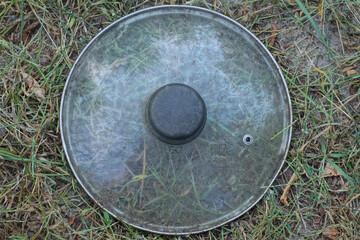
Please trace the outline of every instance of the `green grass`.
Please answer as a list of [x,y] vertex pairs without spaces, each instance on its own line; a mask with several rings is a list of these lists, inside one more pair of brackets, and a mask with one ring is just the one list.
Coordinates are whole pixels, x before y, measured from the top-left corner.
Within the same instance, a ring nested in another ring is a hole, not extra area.
[[[286,163],[275,182],[262,201],[243,216],[224,226],[202,234],[188,236],[189,239],[248,239],[325,238],[327,229],[336,229],[336,236],[342,239],[356,239],[360,234],[360,166],[360,114],[360,0],[319,1],[306,0],[238,1],[213,0],[171,1],[160,0],[154,1],[68,1],[2,0],[0,4],[0,219],[0,239],[71,239],[124,239],[168,239],[168,237],[144,232],[128,226],[108,215],[91,200],[77,182],[65,158],[61,143],[59,124],[59,103],[66,78],[77,56],[90,40],[102,29],[117,19],[130,13],[147,7],[172,3],[200,6],[222,13],[234,19],[256,34],[265,45],[272,34],[273,24],[277,26],[275,45],[266,45],[280,65],[290,90],[294,117],[292,143]],[[23,73],[27,74],[36,80],[45,95],[43,99],[27,88]],[[297,177],[288,194],[289,207],[280,202],[281,194],[294,172]],[[324,178],[323,174],[327,162],[338,171],[339,176]],[[34,29],[28,31],[30,24],[39,23]],[[343,70],[354,65],[353,72]]]

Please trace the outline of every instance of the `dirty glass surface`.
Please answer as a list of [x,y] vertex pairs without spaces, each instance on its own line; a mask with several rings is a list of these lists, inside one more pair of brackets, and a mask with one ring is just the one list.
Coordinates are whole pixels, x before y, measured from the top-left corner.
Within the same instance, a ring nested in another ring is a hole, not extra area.
[[[177,7],[149,9],[132,15],[115,23],[95,38],[82,54],[73,68],[63,95],[61,124],[63,140],[68,160],[78,180],[95,201],[115,216],[134,226],[154,232],[176,234],[198,232],[218,226],[235,218],[245,212],[259,200],[278,173],[288,149],[290,134],[291,111],[286,87],[275,63],[259,42],[243,28],[230,20],[212,12],[195,8]],[[207,121],[202,133],[194,140],[184,145],[170,146],[160,141],[149,132],[145,124],[144,111],[148,99],[153,92],[168,83],[181,83],[189,85],[201,95],[207,107]],[[253,137],[253,144],[245,145],[242,138],[247,134]]]

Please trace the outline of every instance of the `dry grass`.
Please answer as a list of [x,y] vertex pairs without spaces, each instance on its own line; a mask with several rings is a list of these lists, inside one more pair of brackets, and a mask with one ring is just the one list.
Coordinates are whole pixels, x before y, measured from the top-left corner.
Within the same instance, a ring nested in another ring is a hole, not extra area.
[[[189,4],[213,9],[235,19],[256,34],[267,46],[281,66],[291,93],[294,119],[293,136],[290,152],[285,165],[272,188],[257,206],[240,218],[229,224],[209,232],[188,237],[192,239],[243,239],[326,238],[357,239],[360,234],[360,191],[359,187],[360,131],[360,0],[274,0],[270,1],[256,0],[233,1],[229,0],[155,1],[118,1],[52,0],[46,1],[26,0],[1,0],[0,5],[0,202],[0,239],[166,239],[166,237],[142,232],[127,226],[112,218],[89,199],[72,174],[62,151],[59,129],[59,109],[60,99],[67,75],[78,54],[99,31],[115,20],[127,14],[149,6],[167,4]],[[294,173],[296,177],[289,190],[287,207],[280,202],[281,193]],[[330,171],[336,176],[323,176]]]

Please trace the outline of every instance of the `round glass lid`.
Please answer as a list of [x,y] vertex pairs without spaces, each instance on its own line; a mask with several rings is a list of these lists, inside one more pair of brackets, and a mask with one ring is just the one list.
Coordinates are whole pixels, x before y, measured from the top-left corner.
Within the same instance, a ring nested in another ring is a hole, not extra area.
[[154,232],[168,234],[188,234],[208,230],[230,221],[244,213],[259,201],[280,170],[288,151],[291,134],[291,106],[287,87],[278,66],[270,54],[257,38],[236,22],[220,14],[200,8],[184,6],[167,6],[150,8],[129,15],[112,24],[95,37],[83,51],[72,68],[64,90],[61,107],[61,128],[63,144],[68,161],[77,179],[91,197],[102,207],[114,216],[135,227]]

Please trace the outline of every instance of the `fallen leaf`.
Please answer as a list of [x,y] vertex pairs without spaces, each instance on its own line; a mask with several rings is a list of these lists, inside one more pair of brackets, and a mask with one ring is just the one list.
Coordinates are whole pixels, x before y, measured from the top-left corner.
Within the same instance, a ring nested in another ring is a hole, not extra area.
[[343,73],[344,71],[344,73],[349,71],[357,67],[354,65],[351,66],[347,67],[342,70]]
[[287,184],[287,185],[284,189],[282,196],[280,198],[281,203],[282,203],[287,206],[289,205],[288,201],[287,200],[288,194],[292,183],[293,184],[295,182],[297,177],[296,176],[295,172],[294,172],[290,179],[290,180]]
[[306,148],[305,147],[311,142],[309,141],[307,142],[300,147],[297,151],[299,153],[304,152],[302,151]]
[[69,226],[73,225],[76,218],[77,217],[73,216],[68,223]]
[[26,29],[23,32],[22,39],[24,43],[28,37],[32,32],[35,28],[36,28],[41,24],[38,22],[33,22],[32,24],[28,25]]
[[356,47],[351,46],[347,48],[351,49],[349,50],[354,50],[359,51],[360,50],[360,46],[356,46]]
[[355,75],[357,72],[356,70],[350,70],[346,72],[347,76]]
[[314,66],[312,67],[318,72],[324,75],[326,74],[324,71]]
[[242,15],[243,17],[242,21],[243,20],[245,22],[247,22],[249,19],[249,14],[247,13]]
[[338,176],[340,175],[338,171],[328,162],[327,162],[324,170],[323,177],[325,178],[327,177]]
[[28,93],[31,92],[35,94],[35,95],[41,99],[45,99],[45,92],[40,86],[38,82],[31,76],[26,73],[25,73],[23,69],[21,69],[20,72],[22,76],[26,81],[26,84],[28,88],[27,92],[24,88],[24,92],[26,96],[27,96],[31,95]]
[[324,236],[331,239],[332,240],[336,239],[340,234],[340,232],[335,228],[330,228],[326,229],[323,233]]
[[182,197],[183,197],[189,194],[192,188],[192,186],[191,186],[179,195]]
[[247,10],[242,6],[240,6],[239,13],[241,16],[245,15],[247,12]]
[[274,47],[277,32],[276,21],[273,25],[272,33],[270,34],[273,34],[269,37],[268,41],[268,45],[272,47],[273,45]]

